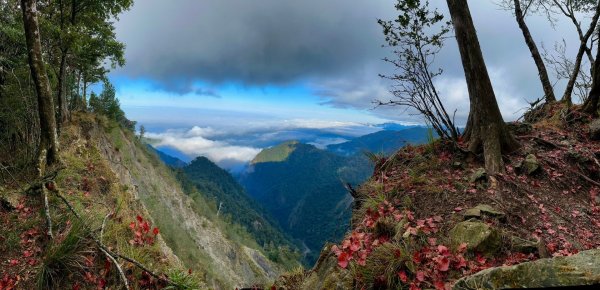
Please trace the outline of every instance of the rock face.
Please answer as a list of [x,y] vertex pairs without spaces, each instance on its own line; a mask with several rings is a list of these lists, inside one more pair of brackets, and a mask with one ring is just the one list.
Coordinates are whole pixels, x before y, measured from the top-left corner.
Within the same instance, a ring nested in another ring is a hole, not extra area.
[[457,281],[452,289],[457,290],[492,289],[538,288],[578,286],[600,285],[600,249],[596,249],[582,252],[576,255],[568,257],[559,257],[543,259],[511,266],[492,268],[479,272],[471,276],[463,278]]
[[590,123],[589,126],[590,135],[591,139],[596,140],[600,140],[600,119],[596,119],[596,120]]
[[480,252],[486,254],[491,254],[497,251],[500,247],[502,242],[501,240],[501,236],[496,229],[482,222],[473,220],[459,222],[450,232],[450,237],[453,248],[457,248],[462,243],[466,243],[468,250]]

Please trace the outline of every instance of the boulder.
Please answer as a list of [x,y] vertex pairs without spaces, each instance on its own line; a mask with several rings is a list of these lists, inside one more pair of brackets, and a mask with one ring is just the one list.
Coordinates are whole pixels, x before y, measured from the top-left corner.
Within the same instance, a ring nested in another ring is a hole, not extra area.
[[496,252],[500,249],[502,243],[501,236],[498,230],[480,221],[474,220],[459,222],[455,227],[451,229],[449,234],[452,246],[456,249],[460,244],[465,243],[467,244],[467,250],[478,252],[485,254],[492,254]]
[[536,156],[532,154],[528,154],[524,160],[516,166],[516,169],[529,175],[530,175],[538,171],[541,167],[538,160]]
[[514,236],[512,237],[511,238],[511,249],[513,252],[528,253],[535,253],[539,252],[540,247],[540,243],[536,241],[532,241],[524,239],[519,237]]
[[491,217],[493,218],[504,219],[505,217],[505,213],[501,212],[486,204],[480,204],[475,207],[467,210],[463,213],[465,220],[467,220],[473,218],[480,219],[485,216]]
[[487,174],[484,168],[478,168],[470,175],[469,180],[472,183],[486,178],[487,176]]
[[558,257],[542,259],[535,261],[522,263],[517,265],[492,268],[481,271],[473,275],[462,278],[455,283],[453,290],[469,290],[533,288],[566,287],[600,285],[600,249],[581,252],[575,255],[567,257]]
[[600,140],[600,119],[597,119],[588,124],[589,127],[590,137],[593,140]]

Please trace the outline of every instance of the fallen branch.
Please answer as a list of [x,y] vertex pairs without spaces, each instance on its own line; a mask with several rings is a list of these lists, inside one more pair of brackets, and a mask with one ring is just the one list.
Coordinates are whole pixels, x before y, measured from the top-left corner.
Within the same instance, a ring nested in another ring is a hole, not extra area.
[[53,237],[52,228],[52,222],[50,214],[50,210],[49,206],[48,195],[46,190],[42,185],[42,188],[41,188],[44,198],[44,202],[45,214],[47,226],[47,234],[51,239],[55,238]]
[[[111,260],[117,269],[124,284],[124,289],[129,290],[128,280],[127,279],[121,267],[118,263],[116,259],[109,253],[103,249],[101,247],[101,250],[109,260]],[[110,213],[106,215],[103,221],[102,226],[100,232],[100,237],[99,239],[102,244],[102,242],[104,229],[107,221],[109,217],[114,213],[110,211]]]
[[132,258],[123,255],[112,251],[105,246],[93,233],[85,223],[81,217],[66,198],[54,187],[53,193],[62,201],[73,214],[89,231],[89,235],[101,250],[105,252],[111,256],[120,258],[134,265],[150,275],[170,285],[177,285],[169,279],[164,275],[160,275],[149,269],[141,263]]

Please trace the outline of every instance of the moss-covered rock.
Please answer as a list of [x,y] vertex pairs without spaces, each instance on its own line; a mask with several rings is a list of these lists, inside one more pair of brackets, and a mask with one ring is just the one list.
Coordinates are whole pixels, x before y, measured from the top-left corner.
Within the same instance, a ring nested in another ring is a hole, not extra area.
[[538,171],[541,167],[537,158],[534,154],[528,154],[525,159],[516,166],[516,169],[520,171],[529,175],[530,175]]
[[498,230],[482,222],[474,220],[459,222],[450,232],[450,237],[453,248],[457,248],[461,243],[467,243],[467,250],[479,252],[486,254],[493,254],[499,250],[502,242],[501,240],[501,236]]
[[487,269],[471,276],[465,277],[457,281],[452,289],[457,290],[492,289],[538,288],[555,287],[581,286],[594,285],[600,284],[600,249],[585,251],[569,257],[558,257],[539,260],[520,264],[513,266],[500,267]]
[[467,210],[463,213],[465,220],[472,219],[470,218],[475,218],[479,219],[483,217],[484,216],[486,216],[494,218],[502,219],[505,217],[505,213],[502,212],[495,209],[489,205],[485,204],[480,204],[475,207]]
[[485,179],[487,176],[487,174],[484,168],[478,168],[470,175],[469,180],[470,182],[474,182]]
[[528,253],[535,253],[539,252],[540,246],[540,242],[527,240],[519,237],[514,236],[512,237],[511,238],[511,249],[513,252]]

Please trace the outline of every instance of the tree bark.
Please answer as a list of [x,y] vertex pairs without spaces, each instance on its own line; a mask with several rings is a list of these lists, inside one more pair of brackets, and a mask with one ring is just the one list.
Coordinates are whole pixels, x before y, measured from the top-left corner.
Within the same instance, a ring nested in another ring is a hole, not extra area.
[[519,144],[508,130],[499,109],[481,50],[468,5],[467,0],[447,0],[448,7],[450,12],[460,53],[468,89],[470,104],[470,111],[464,138],[469,144],[469,150],[476,152],[483,150],[486,170],[491,174],[505,171],[501,152],[511,152],[518,148]]
[[59,124],[64,124],[69,118],[69,112],[67,104],[66,94],[65,89],[66,69],[67,50],[62,50],[61,53],[61,59],[59,71],[58,82],[58,92],[57,94],[59,114]]
[[583,105],[582,110],[587,113],[593,116],[598,116],[598,110],[600,110],[599,102],[600,100],[600,45],[597,50],[596,57],[592,67],[592,86],[587,99]]
[[524,16],[523,12],[521,8],[521,4],[519,0],[514,0],[515,15],[518,24],[523,34],[526,43],[534,60],[535,64],[537,68],[541,83],[544,91],[546,103],[556,102],[556,99],[552,85],[551,85],[545,65],[535,42],[532,37],[528,27],[524,20]]
[[45,159],[47,166],[58,161],[58,143],[54,102],[51,92],[49,80],[46,71],[44,62],[42,58],[42,53],[37,13],[36,0],[21,0],[21,6],[23,14],[23,21],[28,53],[28,57],[32,78],[34,82],[37,94],[39,116],[41,133],[39,151],[40,157]]
[[572,104],[572,92],[577,78],[579,74],[582,60],[584,54],[587,48],[587,43],[593,32],[596,27],[600,14],[600,2],[599,0],[596,6],[595,13],[590,24],[590,26],[582,38],[580,36],[580,46],[576,58],[574,68],[566,87],[565,91],[563,95],[563,99],[568,105]]

